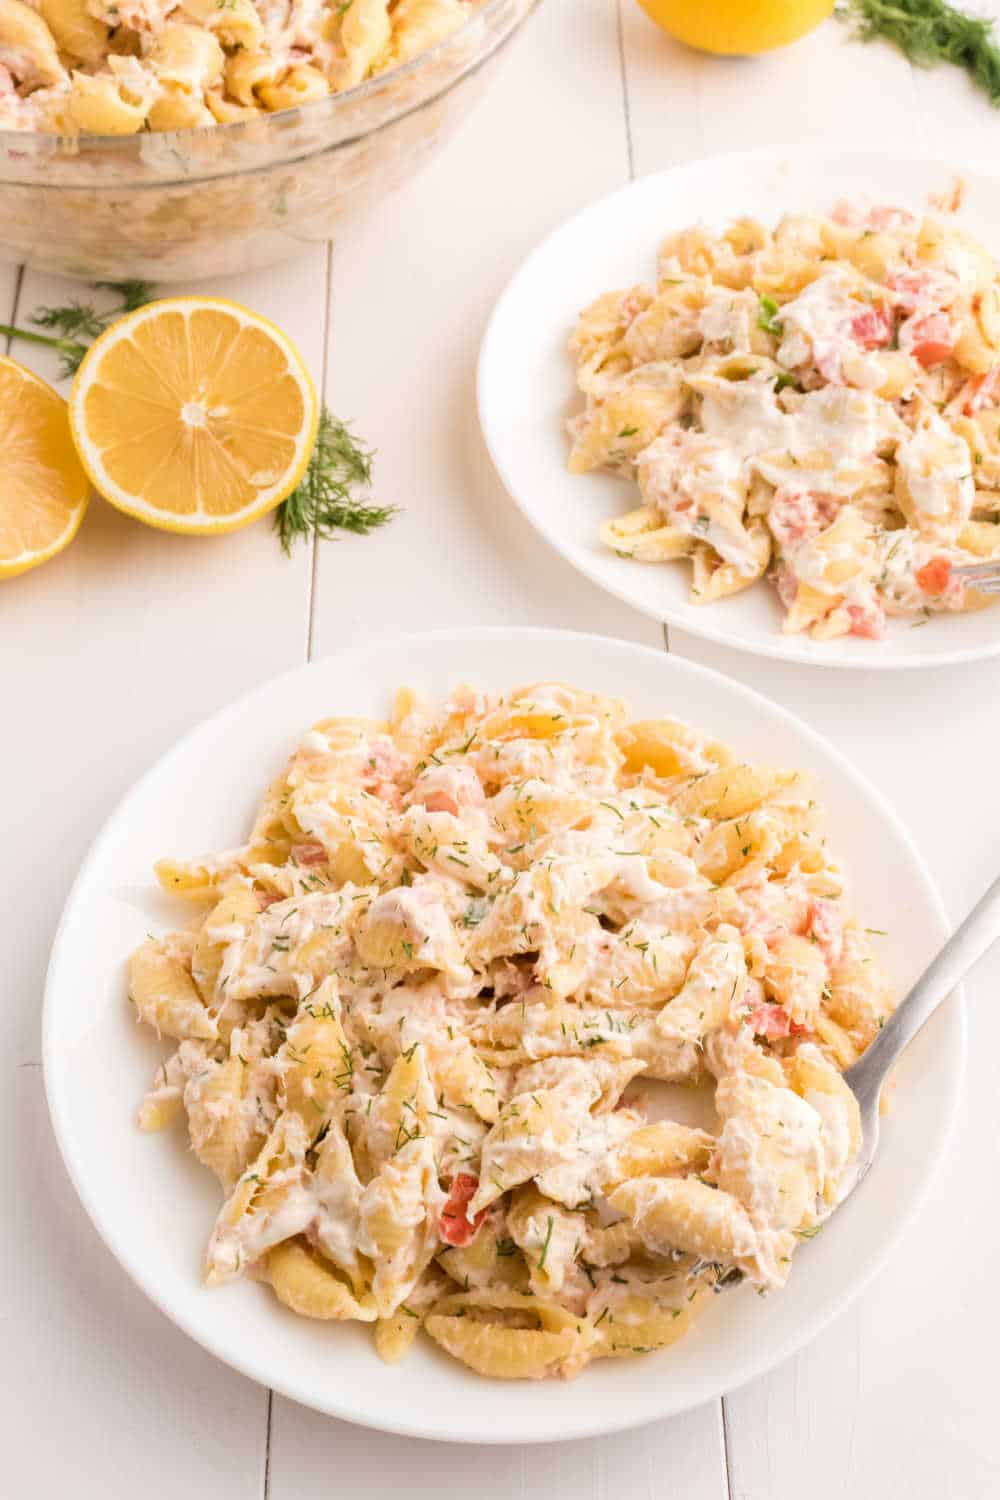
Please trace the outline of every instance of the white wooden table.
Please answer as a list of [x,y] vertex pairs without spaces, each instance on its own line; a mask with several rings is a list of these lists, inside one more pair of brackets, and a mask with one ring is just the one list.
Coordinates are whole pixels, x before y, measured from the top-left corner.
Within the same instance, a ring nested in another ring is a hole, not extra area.
[[[267,522],[216,542],[159,535],[95,501],[78,540],[58,561],[0,588],[0,785],[4,786],[0,881],[8,1038],[0,1100],[4,1180],[0,1437],[0,1494],[8,1500],[202,1500],[388,1500],[473,1494],[480,1500],[835,1500],[994,1500],[1000,1489],[994,1350],[1000,1342],[996,1271],[1000,1254],[1000,1143],[996,1123],[1000,958],[985,961],[970,987],[970,1060],[959,1130],[929,1200],[884,1274],[829,1331],[766,1378],[688,1416],[616,1438],[531,1449],[451,1448],[378,1435],[301,1409],[231,1372],[173,1328],[122,1274],[79,1208],[58,1156],[46,1113],[40,1064],[40,1003],[49,941],[80,856],[131,781],[186,728],[272,673],[359,641],[442,624],[529,623],[593,630],[662,646],[732,674],[785,704],[839,743],[897,806],[933,866],[953,917],[963,913],[1000,866],[1000,778],[996,760],[1000,665],[886,676],[811,672],[710,647],[634,615],[578,577],[540,542],[504,495],[481,446],[474,407],[473,366],[486,314],[507,278],[539,238],[580,206],[638,174],[730,148],[804,141],[928,148],[958,159],[991,155],[1000,141],[1000,117],[954,72],[916,73],[889,48],[851,45],[834,21],[792,48],[755,61],[701,58],[662,38],[631,0],[548,0],[511,52],[505,72],[455,143],[369,222],[288,267],[197,288],[232,295],[277,320],[300,345],[332,407],[378,448],[377,494],[406,508],[385,531],[281,555]],[[0,268],[0,317],[25,319],[39,303],[63,300],[66,286]],[[52,379],[56,365],[21,344],[17,354]]]

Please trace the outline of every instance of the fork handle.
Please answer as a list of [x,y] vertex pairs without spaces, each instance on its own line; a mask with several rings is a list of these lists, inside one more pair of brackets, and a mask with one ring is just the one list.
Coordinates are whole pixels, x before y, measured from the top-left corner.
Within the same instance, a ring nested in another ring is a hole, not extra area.
[[998,876],[896,1009],[870,1047],[845,1075],[845,1079],[860,1099],[873,1088],[877,1091],[891,1067],[912,1039],[942,1002],[951,994],[955,987],[1000,936],[1000,880]]

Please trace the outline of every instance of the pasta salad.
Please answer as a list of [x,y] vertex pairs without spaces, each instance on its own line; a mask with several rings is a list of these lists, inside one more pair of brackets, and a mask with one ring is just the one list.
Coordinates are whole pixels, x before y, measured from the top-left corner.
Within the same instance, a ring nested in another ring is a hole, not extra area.
[[143,130],[170,131],[253,119],[262,113],[283,110],[356,87],[366,79],[409,62],[464,24],[476,11],[478,0],[348,0],[341,4],[315,0],[73,0],[0,0],[0,130],[41,130],[67,136],[79,134],[131,135]]
[[[159,1070],[140,1111],[141,1128],[158,1131],[185,1114],[194,1154],[218,1176],[224,1199],[207,1246],[208,1281],[254,1275],[304,1317],[368,1322],[384,1359],[400,1358],[420,1331],[476,1372],[497,1378],[572,1376],[594,1359],[647,1353],[675,1341],[714,1292],[745,1279],[765,1293],[785,1283],[793,1253],[834,1207],[860,1140],[857,1103],[841,1075],[875,1037],[892,1005],[867,933],[851,918],[843,873],[827,850],[821,810],[802,774],[743,762],[726,745],[673,719],[632,722],[624,702],[545,682],[496,699],[463,686],[438,710],[403,690],[388,723],[334,717],[314,725],[266,793],[246,843],[219,856],[157,865],[162,886],[206,907],[194,928],[147,940],[130,959],[129,996],[139,1019],[179,1045]],[[686,1123],[672,1096],[704,1101],[705,1126]]]
[[656,283],[605,293],[583,312],[569,343],[587,407],[570,420],[570,469],[578,473],[604,468],[636,482],[642,504],[602,526],[602,541],[621,556],[652,562],[690,558],[692,603],[719,601],[769,576],[784,612],[782,629],[824,639],[849,634],[879,640],[891,615],[927,620],[933,612],[970,610],[989,602],[954,570],[1000,554],[1000,289],[994,257],[948,213],[860,207],[842,201],[829,217],[789,214],[772,231],[751,218],[735,221],[719,235],[695,226],[670,235],[660,249]]

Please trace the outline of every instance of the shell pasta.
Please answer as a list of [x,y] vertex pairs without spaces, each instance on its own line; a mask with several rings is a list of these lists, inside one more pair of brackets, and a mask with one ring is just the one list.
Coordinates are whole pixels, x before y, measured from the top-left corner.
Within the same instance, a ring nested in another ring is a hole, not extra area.
[[656,283],[605,293],[583,311],[569,344],[587,406],[570,420],[570,469],[581,474],[601,468],[634,479],[642,504],[603,524],[602,541],[620,556],[647,562],[690,559],[692,603],[711,604],[770,576],[782,607],[784,631],[825,639],[847,635],[881,639],[888,618],[973,609],[988,603],[954,569],[999,555],[996,442],[1000,384],[1000,282],[993,257],[948,213],[913,214],[895,207],[865,209],[844,201],[827,217],[789,214],[772,230],[753,220],[738,220],[717,234],[696,226],[670,235],[660,249]]
[[[158,865],[162,885],[197,908],[193,927],[145,941],[129,963],[129,997],[138,1019],[178,1044],[141,1105],[140,1126],[159,1131],[186,1115],[192,1151],[218,1177],[223,1201],[207,1242],[206,1275],[214,1285],[251,1272],[300,1316],[371,1323],[377,1353],[399,1360],[421,1331],[475,1372],[500,1379],[575,1375],[592,1360],[660,1350],[682,1334],[713,1291],[745,1278],[763,1292],[784,1284],[794,1250],[829,1214],[859,1141],[858,1109],[841,1073],[873,1040],[890,1009],[888,987],[866,934],[851,918],[843,873],[827,850],[821,812],[803,775],[744,763],[727,746],[671,718],[631,722],[624,702],[546,682],[494,698],[462,686],[438,709],[403,690],[388,722],[333,717],[314,725],[265,794],[246,842],[221,854]],[[658,1084],[697,1086],[713,1117],[704,1129],[671,1117]]]
[[142,130],[169,131],[232,122],[291,107],[346,90],[412,59],[458,29],[474,14],[478,0],[349,0],[342,4],[293,0],[130,0],[0,0],[0,130],[38,130],[69,136],[80,134],[130,135]]

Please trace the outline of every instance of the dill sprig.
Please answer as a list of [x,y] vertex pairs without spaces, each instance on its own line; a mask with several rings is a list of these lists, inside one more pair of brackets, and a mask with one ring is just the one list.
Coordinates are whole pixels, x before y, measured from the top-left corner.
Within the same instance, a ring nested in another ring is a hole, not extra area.
[[885,40],[896,46],[915,65],[928,68],[940,63],[949,63],[966,71],[995,107],[1000,105],[1000,49],[994,39],[993,20],[968,14],[940,0],[845,0],[836,10],[837,17],[852,26],[856,37],[862,41]]
[[305,474],[299,484],[277,509],[274,523],[284,552],[289,556],[296,541],[314,535],[326,540],[339,530],[363,535],[383,525],[397,513],[397,506],[375,506],[357,492],[371,485],[373,453],[324,405],[321,410],[315,446]]
[[[275,512],[275,526],[284,553],[290,555],[296,540],[314,535],[328,540],[337,530],[363,535],[387,523],[397,512],[397,507],[373,505],[359,492],[371,487],[373,453],[324,405],[321,411],[315,445],[304,478]],[[105,311],[74,298],[63,305],[37,307],[29,321],[47,333],[0,323],[0,335],[53,349],[62,359],[61,377],[74,376],[93,341],[119,318],[154,300],[154,287],[141,279],[93,282],[93,290],[113,292],[119,300]]]
[[0,335],[49,347],[58,352],[62,360],[61,377],[69,377],[75,373],[94,339],[120,317],[151,301],[154,295],[154,287],[145,281],[135,279],[117,282],[103,281],[93,283],[94,290],[112,291],[120,300],[107,310],[99,311],[91,304],[72,299],[65,305],[52,307],[40,306],[29,318],[37,327],[55,330],[55,336],[0,323]]

